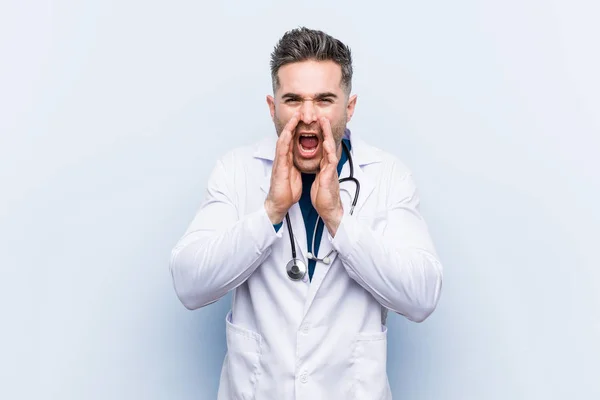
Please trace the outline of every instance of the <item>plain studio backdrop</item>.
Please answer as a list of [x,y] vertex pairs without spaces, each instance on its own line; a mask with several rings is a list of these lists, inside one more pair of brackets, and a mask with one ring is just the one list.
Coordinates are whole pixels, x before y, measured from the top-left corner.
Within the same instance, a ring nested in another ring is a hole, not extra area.
[[248,144],[275,132],[264,99],[270,90],[269,56],[277,40],[287,30],[303,25],[330,33],[352,46],[358,107],[349,127],[373,144],[398,156],[413,170],[422,199],[422,210],[445,268],[443,292],[437,311],[421,325],[392,314],[389,319],[388,373],[395,399],[427,400],[504,399],[600,399],[600,211],[600,77],[598,2],[561,0],[342,2],[127,1],[3,1],[0,6],[0,247],[2,315],[0,366],[0,399],[215,399],[225,349],[224,319],[231,297],[191,313],[176,298],[168,268],[169,253],[192,219],[205,194],[206,180],[217,158],[234,146]]

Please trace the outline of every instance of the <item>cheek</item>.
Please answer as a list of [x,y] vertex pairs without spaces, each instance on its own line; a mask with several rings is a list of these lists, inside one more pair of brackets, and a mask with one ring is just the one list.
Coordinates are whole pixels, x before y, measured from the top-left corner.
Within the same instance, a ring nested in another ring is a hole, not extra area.
[[275,110],[275,118],[284,123],[285,124],[290,120],[293,115],[295,110],[291,109],[288,107],[284,105],[279,105]]
[[332,123],[335,123],[343,119],[345,119],[345,111],[343,107],[333,106],[328,106],[330,107],[325,107],[321,108],[320,112],[321,116],[327,117]]
[[342,126],[345,126],[346,122],[346,119],[344,113],[339,111],[335,111],[328,114],[324,115],[330,122],[332,129],[339,129],[341,125]]

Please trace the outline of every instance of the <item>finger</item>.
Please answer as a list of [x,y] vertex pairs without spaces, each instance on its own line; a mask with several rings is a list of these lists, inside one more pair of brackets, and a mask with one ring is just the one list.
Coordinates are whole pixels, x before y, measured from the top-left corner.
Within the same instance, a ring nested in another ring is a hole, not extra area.
[[325,153],[323,158],[326,158],[327,163],[336,166],[338,162],[337,157],[336,150],[330,123],[326,117],[322,117],[320,120],[321,125],[324,136],[324,141],[323,145]]
[[325,156],[327,157],[327,161],[331,163],[333,160],[331,156],[332,154],[335,158],[335,145],[332,132],[330,123],[328,119],[323,116],[320,121],[321,122],[322,130],[324,134],[324,148],[326,152]]
[[332,135],[331,126],[329,120],[325,117],[321,117],[319,120],[324,137],[324,141],[326,141],[333,137]]
[[293,133],[299,121],[299,112],[295,112],[290,119],[286,124],[283,129],[278,140],[277,147],[277,153],[282,156],[286,156],[290,152],[290,148],[293,136]]
[[286,175],[287,167],[290,165],[291,161],[290,157],[293,132],[299,120],[299,112],[295,112],[282,130],[277,141],[276,146],[275,157],[273,163],[273,177],[279,176],[278,169],[283,168],[282,172]]

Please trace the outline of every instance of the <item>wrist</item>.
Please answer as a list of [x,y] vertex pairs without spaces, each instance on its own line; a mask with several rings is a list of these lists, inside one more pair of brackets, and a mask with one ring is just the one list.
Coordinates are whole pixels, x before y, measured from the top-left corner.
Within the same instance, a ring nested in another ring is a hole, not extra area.
[[341,204],[326,217],[328,218],[323,218],[325,224],[331,236],[335,237],[338,228],[340,224],[344,213],[343,208]]
[[277,225],[281,223],[282,222],[285,215],[285,213],[281,213],[276,211],[268,199],[266,201],[265,199],[264,207],[268,217],[273,225]]

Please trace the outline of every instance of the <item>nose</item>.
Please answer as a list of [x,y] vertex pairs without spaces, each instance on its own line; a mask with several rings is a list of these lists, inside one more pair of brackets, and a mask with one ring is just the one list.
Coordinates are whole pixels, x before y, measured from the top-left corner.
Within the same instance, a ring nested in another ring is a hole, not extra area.
[[316,110],[312,101],[304,101],[302,105],[301,112],[301,119],[304,124],[309,125],[317,121],[318,116]]

